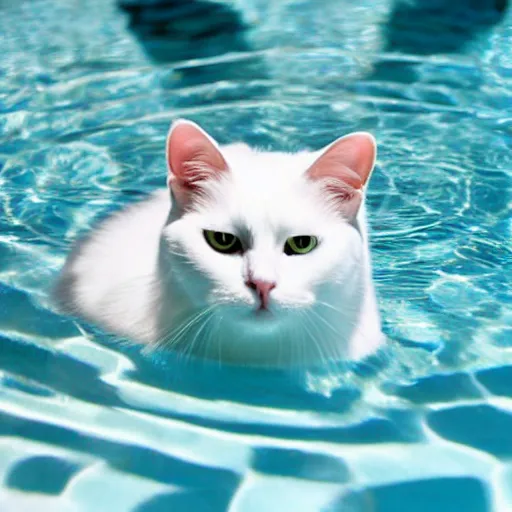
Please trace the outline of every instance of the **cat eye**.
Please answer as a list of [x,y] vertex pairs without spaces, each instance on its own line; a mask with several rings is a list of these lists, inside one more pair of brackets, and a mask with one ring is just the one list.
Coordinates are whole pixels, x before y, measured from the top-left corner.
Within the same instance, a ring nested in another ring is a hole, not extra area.
[[317,247],[318,243],[318,239],[313,236],[306,236],[297,236],[288,238],[285,244],[284,249],[285,254],[290,255],[302,255],[306,254],[310,252]]
[[205,230],[203,231],[205,239],[210,246],[211,247],[218,252],[226,254],[233,254],[242,251],[242,246],[239,238],[232,234],[228,233],[210,230]]

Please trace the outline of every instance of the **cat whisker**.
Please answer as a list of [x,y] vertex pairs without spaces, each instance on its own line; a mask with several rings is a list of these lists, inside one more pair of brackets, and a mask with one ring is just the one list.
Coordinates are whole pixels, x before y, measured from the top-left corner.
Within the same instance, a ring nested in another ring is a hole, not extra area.
[[[204,356],[205,356],[209,350],[209,346],[213,343],[218,330],[219,320],[218,316],[216,317],[217,321],[216,322],[212,322],[212,325],[210,329],[209,328],[208,336],[201,340],[202,350],[203,357]],[[211,350],[210,353],[212,352]]]
[[306,353],[307,333],[304,329],[300,329],[300,325],[296,325],[295,330],[298,331],[299,335],[297,338],[299,340],[298,344],[297,353],[297,364],[301,366],[307,363],[306,358]]
[[356,308],[351,309],[347,309],[343,310],[334,306],[333,305],[323,301],[321,301],[317,299],[315,303],[315,305],[321,306],[332,310],[342,315],[345,315],[348,311],[352,311]]
[[213,309],[209,310],[209,314],[201,326],[197,329],[195,334],[192,340],[188,345],[186,349],[183,353],[184,357],[189,357],[195,353],[196,345],[200,344],[201,337],[200,336],[203,331],[208,327],[211,321],[214,317],[213,313]]
[[326,355],[320,344],[317,342],[317,337],[311,330],[308,326],[308,321],[310,326],[316,327],[314,322],[310,322],[310,318],[307,313],[307,311],[301,311],[302,315],[301,316],[304,321],[302,325],[305,331],[309,336],[314,345],[318,352],[321,363],[324,364],[326,361]]
[[312,309],[311,308],[310,313],[314,315],[329,329],[334,333],[340,336],[340,340],[342,336],[342,333],[337,329],[321,315],[316,311]]
[[216,341],[217,339],[218,363],[219,367],[221,366],[222,360],[222,342],[221,338],[218,334],[220,330],[220,326],[223,320],[223,316],[219,314],[217,323],[216,327],[217,331]]
[[192,315],[185,321],[180,323],[178,327],[152,344],[158,348],[167,347],[175,347],[186,333],[206,315],[213,310],[217,306],[213,305]]
[[[341,342],[342,337],[340,333],[316,311],[312,311],[315,316],[326,325],[329,327],[332,332],[338,336]],[[374,340],[370,339],[366,334],[360,332],[359,335],[362,339],[369,342],[369,343],[373,343]],[[357,321],[353,320],[347,319],[347,323],[353,327],[357,327]],[[336,354],[332,348],[333,354],[336,358],[341,359],[342,357],[342,353]]]
[[189,263],[189,257],[186,253],[173,250],[169,248],[167,248],[166,251],[169,254],[171,254],[185,259],[186,262]]
[[354,313],[358,311],[360,307],[360,304],[344,304],[342,309],[330,303],[318,299],[315,301],[315,305],[319,305],[337,312],[343,315],[347,315],[347,313]]
[[[337,361],[341,359],[342,355],[341,351],[337,351],[335,347],[339,346],[337,339],[335,344],[328,343],[324,344],[318,341],[317,336],[312,337],[313,341],[321,357],[322,364],[326,365],[330,376],[335,372],[335,365]],[[316,322],[313,322],[311,317],[308,313],[312,313],[325,322],[325,320],[317,313],[313,310],[308,310],[305,317],[310,323],[319,333],[321,339],[325,338],[325,333],[320,331]],[[327,323],[331,331],[338,335],[340,333],[328,323]],[[343,342],[341,336],[339,336],[339,343]]]
[[[222,320],[222,314],[217,314],[212,316],[207,320],[211,320],[209,329],[207,332],[206,336],[202,337],[198,342],[199,344],[197,352],[202,354],[202,356],[213,360],[220,364],[221,353],[220,350],[220,346],[223,340],[218,336],[219,326]],[[218,356],[214,357],[214,347],[211,346],[215,343],[217,343],[217,355]]]

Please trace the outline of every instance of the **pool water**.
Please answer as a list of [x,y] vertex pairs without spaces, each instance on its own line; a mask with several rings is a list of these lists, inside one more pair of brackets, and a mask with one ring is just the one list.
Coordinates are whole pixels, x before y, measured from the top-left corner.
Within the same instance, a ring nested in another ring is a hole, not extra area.
[[[23,0],[0,3],[0,511],[191,511],[475,512],[512,510],[512,15],[504,0],[470,1],[335,0],[198,2],[122,0]],[[364,364],[286,371],[236,368],[177,358],[172,354],[149,355],[96,329],[58,314],[47,295],[73,241],[108,213],[138,199],[165,182],[164,140],[170,121],[183,116],[200,123],[222,143],[239,140],[277,150],[315,149],[352,130],[370,130],[379,142],[379,161],[368,193],[375,280],[389,346]]]

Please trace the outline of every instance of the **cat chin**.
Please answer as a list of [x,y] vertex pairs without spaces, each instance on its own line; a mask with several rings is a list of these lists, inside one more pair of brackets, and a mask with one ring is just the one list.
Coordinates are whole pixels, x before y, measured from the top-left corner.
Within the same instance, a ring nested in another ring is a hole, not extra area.
[[275,324],[285,319],[301,308],[280,304],[274,301],[269,304],[266,308],[262,308],[257,302],[251,303],[246,303],[238,305],[227,305],[222,308],[222,315],[226,318],[233,322],[237,322],[241,324],[248,324],[252,326],[260,324]]
[[300,366],[322,362],[341,360],[345,354],[343,347],[331,340],[327,347],[325,336],[321,347],[311,339],[304,338],[297,327],[291,329],[289,321],[284,320],[272,322],[255,322],[251,325],[245,324],[246,328],[238,322],[229,323],[211,337],[208,344],[203,344],[194,352],[194,356],[220,362],[224,364],[280,368],[292,366]]

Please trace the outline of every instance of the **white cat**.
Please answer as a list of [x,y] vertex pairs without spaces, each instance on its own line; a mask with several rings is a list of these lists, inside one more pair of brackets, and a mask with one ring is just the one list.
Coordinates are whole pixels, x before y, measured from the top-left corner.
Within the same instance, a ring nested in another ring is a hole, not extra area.
[[339,139],[320,151],[291,154],[255,151],[242,143],[221,147],[196,124],[181,119],[172,125],[167,141],[168,187],[106,220],[74,249],[64,268],[57,289],[57,297],[63,308],[122,336],[154,346],[170,347],[184,353],[234,363],[277,366],[343,359],[358,359],[374,352],[384,341],[372,281],[363,195],[375,161],[376,145],[372,135],[357,132]]

